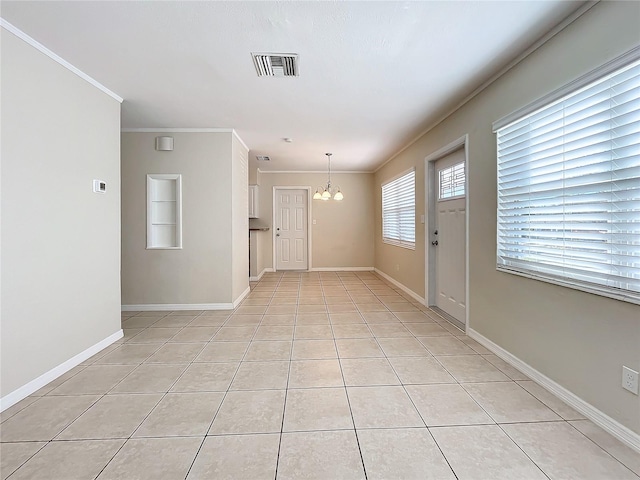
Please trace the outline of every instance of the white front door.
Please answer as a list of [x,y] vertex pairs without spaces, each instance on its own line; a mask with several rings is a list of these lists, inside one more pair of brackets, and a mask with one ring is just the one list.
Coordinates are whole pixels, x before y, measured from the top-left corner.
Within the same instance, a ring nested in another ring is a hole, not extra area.
[[465,230],[466,220],[466,188],[465,151],[461,149],[435,161],[435,212],[436,216],[435,231],[431,234],[430,239],[435,248],[436,287],[435,294],[435,305],[442,310],[453,317],[464,325],[466,316],[466,273],[465,264],[466,234]]
[[275,234],[276,270],[308,270],[308,262],[307,231],[308,215],[307,211],[308,201],[308,191],[303,189],[275,189],[276,198],[275,205],[275,220],[274,224]]

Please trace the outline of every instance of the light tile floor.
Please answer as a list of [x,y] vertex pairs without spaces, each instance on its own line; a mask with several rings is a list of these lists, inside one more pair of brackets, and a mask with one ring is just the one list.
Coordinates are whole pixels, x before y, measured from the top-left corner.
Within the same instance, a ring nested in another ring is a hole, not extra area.
[[1,479],[252,479],[441,479],[518,480],[550,479],[639,480],[640,456],[442,319],[370,272],[267,273],[235,311],[132,312],[123,314],[124,338],[1,414]]

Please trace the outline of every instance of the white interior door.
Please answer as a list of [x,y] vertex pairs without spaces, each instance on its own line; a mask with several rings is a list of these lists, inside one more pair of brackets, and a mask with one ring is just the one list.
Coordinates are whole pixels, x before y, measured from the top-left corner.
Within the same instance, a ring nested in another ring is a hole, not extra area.
[[465,262],[466,240],[466,184],[465,157],[464,148],[435,161],[435,230],[431,236],[431,241],[435,248],[436,287],[435,294],[435,305],[442,310],[453,317],[464,325],[466,317],[466,275]]
[[276,270],[308,270],[308,234],[307,230],[308,216],[307,208],[308,208],[307,190],[301,189],[276,189],[275,213],[275,238]]

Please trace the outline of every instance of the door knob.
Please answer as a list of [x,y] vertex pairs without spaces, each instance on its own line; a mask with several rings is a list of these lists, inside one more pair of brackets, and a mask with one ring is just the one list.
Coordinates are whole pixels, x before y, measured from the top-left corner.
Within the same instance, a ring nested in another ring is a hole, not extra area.
[[438,241],[436,240],[434,241],[433,241],[430,243],[434,246],[437,246],[438,245]]
[[276,237],[279,237],[281,235],[278,233],[277,232]]

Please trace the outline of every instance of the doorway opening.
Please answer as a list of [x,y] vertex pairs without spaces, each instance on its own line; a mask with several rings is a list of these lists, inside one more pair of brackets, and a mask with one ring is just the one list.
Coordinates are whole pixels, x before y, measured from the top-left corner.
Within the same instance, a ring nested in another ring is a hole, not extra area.
[[469,205],[467,188],[468,156],[468,136],[465,135],[425,158],[425,195],[427,218],[425,224],[425,278],[427,305],[440,313],[453,324],[466,331],[468,324],[468,209]]

